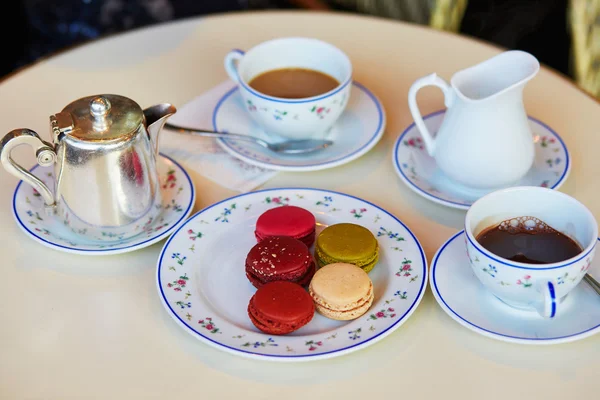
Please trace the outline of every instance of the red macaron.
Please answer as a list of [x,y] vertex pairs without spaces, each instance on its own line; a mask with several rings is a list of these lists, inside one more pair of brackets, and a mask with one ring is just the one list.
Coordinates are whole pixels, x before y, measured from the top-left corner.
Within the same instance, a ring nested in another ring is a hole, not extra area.
[[258,243],[251,249],[247,255],[245,263],[245,269],[247,277],[255,287],[260,288],[263,284],[274,281],[290,281],[304,286],[309,284],[315,272],[315,262],[308,248],[303,242],[288,236],[274,236],[263,240]]
[[282,281],[268,283],[262,286],[252,297],[248,305],[248,315],[254,325],[259,329],[267,334],[280,335],[286,334],[294,331],[309,323],[314,316],[315,308],[313,300],[303,287],[295,283]]
[[301,241],[309,247],[314,243],[316,221],[314,215],[305,209],[295,206],[282,206],[265,211],[258,219],[256,223],[255,234],[257,241],[261,241],[268,237],[284,235],[292,237]]

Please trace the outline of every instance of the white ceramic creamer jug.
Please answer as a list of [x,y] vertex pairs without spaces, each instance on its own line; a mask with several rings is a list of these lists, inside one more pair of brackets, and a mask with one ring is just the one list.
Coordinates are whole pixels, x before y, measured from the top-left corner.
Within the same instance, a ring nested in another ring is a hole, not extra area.
[[[522,51],[507,51],[481,63],[455,73],[451,79],[450,85],[435,73],[416,80],[410,88],[408,98],[410,111],[428,152],[434,158],[441,171],[451,179],[469,188],[487,190],[503,187],[515,183],[528,172],[534,161],[534,146],[532,134],[523,102],[522,94],[525,84],[537,74],[540,66],[538,60],[530,54]],[[417,105],[416,96],[419,89],[428,85],[438,86],[443,92],[447,109],[442,123],[434,138],[427,129]]]

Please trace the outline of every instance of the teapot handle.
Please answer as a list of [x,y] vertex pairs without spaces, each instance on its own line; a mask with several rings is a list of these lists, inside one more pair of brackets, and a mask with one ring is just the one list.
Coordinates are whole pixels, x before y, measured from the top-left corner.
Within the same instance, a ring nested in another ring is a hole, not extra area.
[[429,155],[433,156],[435,149],[435,140],[426,127],[417,104],[417,92],[422,88],[426,86],[437,86],[443,91],[445,104],[449,109],[453,101],[453,94],[451,86],[445,81],[434,73],[418,79],[412,84],[409,90],[408,97],[409,108],[416,125],[422,136],[426,148]]
[[26,144],[34,148],[38,164],[42,166],[48,166],[53,164],[56,159],[56,154],[53,147],[50,143],[43,141],[36,132],[28,129],[15,129],[7,134],[0,142],[0,160],[4,168],[11,174],[29,184],[40,193],[44,200],[46,205],[46,211],[50,213],[53,211],[55,204],[54,196],[47,186],[38,178],[15,162],[11,157],[11,153],[14,148],[22,144]]

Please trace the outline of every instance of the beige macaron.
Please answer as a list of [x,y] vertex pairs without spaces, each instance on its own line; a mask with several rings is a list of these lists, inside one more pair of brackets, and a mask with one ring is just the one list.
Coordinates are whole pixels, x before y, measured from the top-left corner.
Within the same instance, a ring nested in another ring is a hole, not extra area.
[[367,273],[362,269],[352,264],[346,263],[333,263],[320,268],[315,274],[309,286],[309,292],[315,302],[316,310],[326,317],[337,320],[350,320],[355,319],[366,313],[372,304],[374,299],[373,287],[372,282]]

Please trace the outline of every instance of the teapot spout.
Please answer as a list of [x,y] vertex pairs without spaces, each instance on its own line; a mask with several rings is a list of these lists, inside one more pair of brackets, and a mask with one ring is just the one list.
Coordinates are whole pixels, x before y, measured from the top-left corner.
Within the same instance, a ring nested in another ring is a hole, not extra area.
[[177,112],[176,108],[172,105],[168,103],[163,103],[149,107],[143,110],[150,140],[156,155],[158,154],[159,146],[159,134],[167,119],[169,117]]

